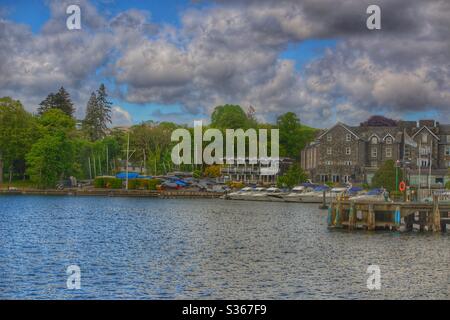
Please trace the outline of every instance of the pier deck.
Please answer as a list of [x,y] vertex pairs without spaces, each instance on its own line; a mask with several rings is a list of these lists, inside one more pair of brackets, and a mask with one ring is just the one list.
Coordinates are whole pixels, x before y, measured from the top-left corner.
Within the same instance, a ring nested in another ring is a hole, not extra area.
[[385,229],[406,231],[411,230],[416,227],[422,231],[436,231],[434,232],[446,231],[450,221],[450,202],[440,203],[437,196],[432,203],[394,202],[378,202],[364,201],[356,202],[348,200],[337,200],[332,202],[328,210],[328,224],[330,228],[364,229],[369,230]]

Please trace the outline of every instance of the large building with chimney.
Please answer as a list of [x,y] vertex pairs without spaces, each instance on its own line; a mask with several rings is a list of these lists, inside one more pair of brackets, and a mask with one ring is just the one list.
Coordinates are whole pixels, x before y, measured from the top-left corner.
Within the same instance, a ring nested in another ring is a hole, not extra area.
[[449,179],[450,157],[450,125],[442,124],[434,120],[408,121],[374,121],[370,120],[357,126],[349,126],[340,122],[328,129],[320,131],[315,140],[302,150],[301,163],[303,169],[307,171],[314,182],[357,183],[370,183],[377,169],[387,160],[394,160],[404,171],[406,177],[411,185],[430,186],[434,188],[442,188]]

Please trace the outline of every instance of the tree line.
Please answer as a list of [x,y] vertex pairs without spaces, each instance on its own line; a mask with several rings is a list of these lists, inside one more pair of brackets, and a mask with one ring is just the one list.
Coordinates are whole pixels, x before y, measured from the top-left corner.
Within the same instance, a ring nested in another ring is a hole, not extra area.
[[[113,175],[125,165],[127,143],[129,135],[130,163],[151,175],[160,175],[172,171],[194,171],[210,175],[218,170],[201,166],[189,165],[173,166],[171,159],[171,151],[176,143],[171,141],[171,132],[180,127],[190,130],[194,128],[170,122],[156,122],[149,120],[125,129],[111,128],[111,108],[112,104],[109,100],[106,87],[102,84],[90,97],[87,102],[85,116],[81,123],[75,119],[75,109],[68,92],[62,87],[55,93],[51,93],[38,105],[37,114],[27,112],[20,101],[8,97],[0,98],[0,183],[22,180],[32,182],[34,186],[42,188],[53,188],[58,182],[73,176],[80,180],[89,179],[102,175]],[[280,132],[280,155],[299,160],[301,149],[314,137],[315,129],[302,125],[296,114],[291,112],[280,115],[275,123],[260,123],[256,120],[253,107],[246,111],[238,105],[217,106],[211,116],[211,124],[203,128],[233,129],[242,128],[269,129],[278,128]],[[294,175],[304,177],[297,169]]]

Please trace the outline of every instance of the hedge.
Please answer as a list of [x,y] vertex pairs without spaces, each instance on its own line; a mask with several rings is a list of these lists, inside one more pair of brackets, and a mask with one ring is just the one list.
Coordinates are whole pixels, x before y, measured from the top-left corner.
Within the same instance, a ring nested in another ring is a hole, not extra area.
[[157,188],[156,186],[161,182],[157,179],[130,179],[128,183],[128,188],[132,190],[156,190]]
[[117,189],[121,189],[123,184],[122,185],[122,180],[117,178],[101,177],[97,177],[94,181],[94,187],[97,188]]

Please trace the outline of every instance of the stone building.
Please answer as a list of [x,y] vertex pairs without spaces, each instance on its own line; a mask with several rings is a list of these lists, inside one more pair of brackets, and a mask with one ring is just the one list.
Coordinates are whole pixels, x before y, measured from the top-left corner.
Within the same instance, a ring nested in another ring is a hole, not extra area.
[[315,140],[302,150],[301,159],[301,165],[307,171],[314,182],[359,183],[370,183],[376,171],[387,160],[398,161],[398,164],[405,173],[411,184],[418,185],[420,180],[422,186],[442,187],[448,180],[448,176],[450,165],[450,125],[442,125],[433,120],[422,120],[417,122],[413,121],[399,121],[386,126],[373,125],[369,122],[356,126],[349,126],[343,123],[338,123],[329,129],[319,132]]

